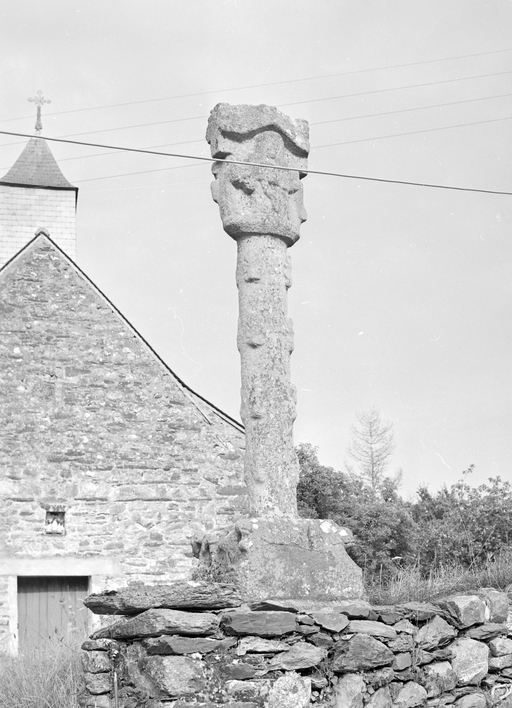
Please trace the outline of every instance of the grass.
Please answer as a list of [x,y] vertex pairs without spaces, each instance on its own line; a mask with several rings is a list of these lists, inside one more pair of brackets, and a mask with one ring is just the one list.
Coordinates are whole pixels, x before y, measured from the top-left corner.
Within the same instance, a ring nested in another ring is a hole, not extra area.
[[396,604],[409,601],[431,601],[444,595],[455,594],[467,594],[483,587],[492,587],[498,589],[504,589],[512,583],[512,551],[505,551],[495,558],[482,565],[468,568],[460,566],[441,567],[433,570],[427,575],[421,573],[419,567],[416,565],[397,570],[390,580],[385,582],[378,578],[367,579],[366,586],[367,592],[370,602],[377,604]]
[[77,697],[82,688],[83,675],[80,657],[79,644],[69,645],[58,642],[49,642],[23,655],[15,656],[0,656],[0,708],[78,708]]

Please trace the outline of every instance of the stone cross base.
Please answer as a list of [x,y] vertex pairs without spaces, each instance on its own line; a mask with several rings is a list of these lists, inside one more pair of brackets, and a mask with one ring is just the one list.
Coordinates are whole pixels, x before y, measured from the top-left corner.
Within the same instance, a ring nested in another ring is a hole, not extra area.
[[269,599],[300,599],[318,601],[338,601],[344,599],[362,598],[363,594],[362,570],[348,556],[344,545],[351,533],[328,520],[315,520],[299,518],[273,518],[239,519],[230,530],[210,533],[200,541],[193,543],[194,551],[200,562],[195,578],[234,583],[244,602],[255,602]]

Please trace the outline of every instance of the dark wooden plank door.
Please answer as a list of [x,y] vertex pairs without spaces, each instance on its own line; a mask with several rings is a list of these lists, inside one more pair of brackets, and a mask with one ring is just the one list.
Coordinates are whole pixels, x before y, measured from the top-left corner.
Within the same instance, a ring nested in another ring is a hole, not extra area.
[[87,610],[80,601],[88,594],[89,579],[83,576],[69,577],[48,577],[35,576],[31,577],[18,577],[18,617],[19,647],[21,651],[31,648],[49,640],[68,641],[75,637],[82,640],[87,634]]

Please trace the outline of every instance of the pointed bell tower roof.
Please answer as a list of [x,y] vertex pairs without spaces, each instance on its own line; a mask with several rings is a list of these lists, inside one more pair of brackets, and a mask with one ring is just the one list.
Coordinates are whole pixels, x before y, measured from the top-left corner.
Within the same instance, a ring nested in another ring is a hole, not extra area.
[[47,188],[66,189],[78,191],[63,175],[45,140],[39,137],[33,137],[28,142],[18,159],[4,177],[0,179],[0,184],[8,184],[20,186]]
[[36,110],[35,137],[31,138],[14,165],[0,181],[1,184],[25,187],[33,187],[55,189],[70,189],[78,193],[78,189],[69,183],[62,173],[45,140],[39,136],[42,130],[42,106],[52,102],[44,97],[40,89],[34,97],[28,99],[28,101],[35,104]]

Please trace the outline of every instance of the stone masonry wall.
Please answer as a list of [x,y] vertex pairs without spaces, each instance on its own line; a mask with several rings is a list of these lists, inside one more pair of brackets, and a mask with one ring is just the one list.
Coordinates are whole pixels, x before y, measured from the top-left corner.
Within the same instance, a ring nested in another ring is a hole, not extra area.
[[0,267],[32,240],[38,228],[43,227],[48,230],[53,240],[72,258],[76,258],[76,193],[71,190],[64,190],[9,186],[0,184]]
[[[0,575],[5,574],[6,559],[70,558],[83,559],[102,557],[114,558],[121,572],[114,577],[95,578],[94,590],[112,586],[121,587],[131,581],[165,582],[187,576],[195,563],[187,536],[227,524],[244,512],[246,496],[242,470],[244,438],[241,427],[185,388],[95,288],[45,236],[41,236],[0,273],[0,508]],[[49,533],[48,511],[65,510],[65,534]],[[0,581],[0,635],[8,614],[6,589]]]
[[373,606],[359,599],[325,605],[304,601],[271,601],[236,607],[236,593],[229,593],[229,586],[188,582],[164,588],[133,587],[119,593],[89,597],[84,603],[96,612],[124,614],[123,618],[97,632],[82,645],[86,688],[80,700],[83,708],[302,708],[313,706],[328,708],[439,708],[450,705],[460,708],[510,708],[512,701],[512,625],[506,621],[509,609],[507,594],[486,588],[471,595],[450,596],[431,603],[409,602],[394,606]]

